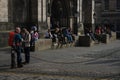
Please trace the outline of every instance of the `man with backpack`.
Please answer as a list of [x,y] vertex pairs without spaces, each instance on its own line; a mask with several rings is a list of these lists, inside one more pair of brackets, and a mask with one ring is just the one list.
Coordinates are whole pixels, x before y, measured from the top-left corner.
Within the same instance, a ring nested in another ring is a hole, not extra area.
[[[16,67],[15,60],[15,51],[17,54],[17,67],[19,68],[23,67],[22,63],[21,50],[22,42],[22,38],[20,34],[21,30],[19,27],[16,27],[15,32],[10,32],[9,35],[10,33],[9,38],[9,45],[10,45],[12,49],[11,50],[11,68],[15,68]],[[13,53],[13,51],[14,51],[14,52]]]

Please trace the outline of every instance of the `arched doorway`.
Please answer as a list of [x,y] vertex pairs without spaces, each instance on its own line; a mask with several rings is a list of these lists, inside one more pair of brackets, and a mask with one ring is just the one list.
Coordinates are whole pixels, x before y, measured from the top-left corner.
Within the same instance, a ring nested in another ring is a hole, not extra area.
[[54,28],[58,26],[59,25],[61,27],[69,27],[70,23],[69,14],[69,10],[70,12],[67,2],[68,4],[68,0],[66,3],[66,0],[52,0],[51,9],[51,20],[52,28]]
[[21,0],[15,1],[17,0],[12,0],[12,14],[13,12],[12,17],[13,15],[12,21],[15,25],[16,26],[25,27],[29,29],[32,27],[30,26],[37,25],[38,21],[38,7],[37,9],[38,5],[38,0]]
[[18,0],[20,1],[13,0],[13,22],[17,24],[18,23],[22,23],[27,21],[27,17],[28,7],[27,3],[28,4],[27,0]]

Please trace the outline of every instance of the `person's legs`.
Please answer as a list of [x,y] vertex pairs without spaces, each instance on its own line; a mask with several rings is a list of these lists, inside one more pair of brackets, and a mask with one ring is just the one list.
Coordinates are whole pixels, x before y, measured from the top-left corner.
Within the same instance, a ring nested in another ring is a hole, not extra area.
[[67,35],[68,41],[68,42],[72,42],[73,40],[72,41],[72,36],[71,35]]
[[19,47],[18,46],[16,51],[17,53],[17,67],[24,67],[22,65],[22,61],[21,52],[21,48]]
[[15,56],[15,51],[13,47],[11,47],[11,68],[15,68],[16,67]]
[[25,47],[25,63],[29,63],[30,61],[30,48],[29,47]]
[[94,40],[95,41],[96,40],[94,34],[90,33],[90,35],[93,41]]
[[72,35],[68,35],[70,36],[70,42],[73,42]]

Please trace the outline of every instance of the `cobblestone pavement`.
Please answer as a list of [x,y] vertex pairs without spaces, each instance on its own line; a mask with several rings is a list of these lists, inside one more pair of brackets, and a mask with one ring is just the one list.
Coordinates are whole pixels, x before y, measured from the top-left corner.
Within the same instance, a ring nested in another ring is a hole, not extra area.
[[112,78],[86,78],[71,76],[57,76],[53,75],[55,76],[51,75],[45,75],[31,74],[27,74],[13,73],[0,73],[0,80],[120,80],[120,77]]
[[[0,80],[40,80],[120,80],[120,44],[119,46],[120,41],[118,40],[107,44],[101,44],[90,47],[73,47],[62,49],[53,50],[49,50],[37,52],[32,52],[31,55],[31,63],[23,66],[23,68],[9,69],[10,60],[10,56],[8,52],[2,51],[0,55]],[[23,56],[24,58],[24,53]]]

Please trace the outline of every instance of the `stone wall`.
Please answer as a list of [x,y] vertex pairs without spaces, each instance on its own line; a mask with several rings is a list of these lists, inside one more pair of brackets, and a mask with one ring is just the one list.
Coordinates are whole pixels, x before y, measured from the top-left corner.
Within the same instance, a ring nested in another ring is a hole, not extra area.
[[8,22],[8,0],[0,0],[0,22]]
[[12,23],[4,22],[0,22],[0,31],[9,31],[14,29],[14,24]]
[[45,50],[46,49],[50,49],[52,44],[52,40],[50,39],[40,39],[36,41],[35,44],[35,51]]
[[4,31],[0,31],[0,48],[3,47],[7,47],[8,45],[8,35],[9,37],[8,33],[10,32]]

